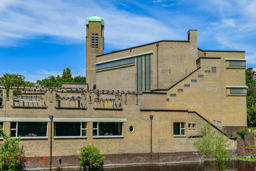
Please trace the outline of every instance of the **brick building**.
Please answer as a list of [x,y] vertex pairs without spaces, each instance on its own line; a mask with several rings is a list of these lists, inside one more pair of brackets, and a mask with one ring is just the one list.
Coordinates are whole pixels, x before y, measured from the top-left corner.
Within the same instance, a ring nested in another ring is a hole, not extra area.
[[[86,19],[86,84],[63,84],[62,88],[50,87],[43,88],[17,87],[10,88],[8,97],[5,87],[1,87],[3,92],[0,97],[2,101],[0,108],[0,122],[3,126],[4,131],[11,132],[13,137],[21,137],[20,145],[24,148],[26,157],[33,159],[26,164],[26,168],[37,167],[48,167],[48,165],[40,163],[34,160],[34,155],[49,156],[50,131],[50,115],[54,116],[52,134],[53,158],[58,160],[53,162],[54,167],[69,167],[78,166],[77,154],[82,146],[89,144],[97,146],[106,157],[104,164],[158,163],[180,161],[201,161],[200,157],[193,143],[199,135],[200,127],[210,122],[213,129],[220,133],[223,128],[231,133],[240,127],[247,127],[246,100],[247,88],[245,84],[245,76],[246,60],[244,51],[226,51],[206,50],[198,49],[197,30],[188,30],[188,40],[180,41],[164,40],[104,54],[104,19],[95,15]],[[236,150],[236,139],[230,138],[234,150]],[[13,96],[13,91],[19,91],[18,96]]]

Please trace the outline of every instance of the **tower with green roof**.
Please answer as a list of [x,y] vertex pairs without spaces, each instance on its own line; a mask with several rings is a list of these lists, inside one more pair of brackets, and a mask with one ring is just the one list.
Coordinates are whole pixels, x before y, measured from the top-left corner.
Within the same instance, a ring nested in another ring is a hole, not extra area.
[[89,88],[92,89],[96,83],[96,68],[95,70],[96,56],[104,53],[104,19],[98,16],[94,15],[95,16],[91,16],[86,19],[86,81],[89,85]]

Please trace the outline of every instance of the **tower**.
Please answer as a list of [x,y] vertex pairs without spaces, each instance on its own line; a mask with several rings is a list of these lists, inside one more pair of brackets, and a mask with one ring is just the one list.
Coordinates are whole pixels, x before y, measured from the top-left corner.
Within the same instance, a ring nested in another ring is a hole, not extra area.
[[94,88],[94,84],[96,87],[96,67],[95,69],[96,57],[98,55],[103,54],[104,50],[104,19],[100,17],[96,16],[91,16],[86,19],[86,81],[88,84],[90,89]]

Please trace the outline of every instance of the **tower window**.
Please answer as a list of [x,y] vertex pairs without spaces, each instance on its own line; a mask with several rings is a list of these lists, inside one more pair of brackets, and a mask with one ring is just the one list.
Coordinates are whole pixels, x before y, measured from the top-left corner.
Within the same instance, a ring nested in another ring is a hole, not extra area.
[[98,48],[98,34],[96,34],[92,33],[91,36],[91,47],[94,48]]

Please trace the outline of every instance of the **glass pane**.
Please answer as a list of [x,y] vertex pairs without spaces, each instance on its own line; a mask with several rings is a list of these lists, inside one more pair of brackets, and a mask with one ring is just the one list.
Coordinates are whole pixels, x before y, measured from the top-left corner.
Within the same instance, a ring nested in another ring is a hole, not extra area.
[[247,89],[230,89],[230,94],[247,94]]
[[97,128],[97,122],[94,122],[93,124],[93,128]]
[[99,135],[102,136],[109,136],[122,135],[122,123],[99,123]]
[[82,128],[87,128],[87,123],[85,122],[82,123]]
[[185,124],[183,123],[181,123],[181,128],[185,128]]
[[180,135],[180,123],[174,123],[174,135]]
[[185,135],[185,129],[181,129],[181,135]]
[[11,137],[16,137],[16,130],[11,130]]
[[46,136],[47,128],[47,123],[45,122],[31,123],[33,122],[19,122],[18,125],[18,136],[27,137],[27,136],[31,137],[42,136]]
[[54,128],[54,136],[80,136],[80,130],[81,132],[80,126],[80,122],[74,122],[76,123],[70,122],[55,122],[54,125],[55,125]]
[[97,130],[93,130],[93,136],[97,136]]
[[16,122],[11,122],[11,128],[16,128]]
[[87,136],[87,131],[86,130],[82,130],[82,136]]

